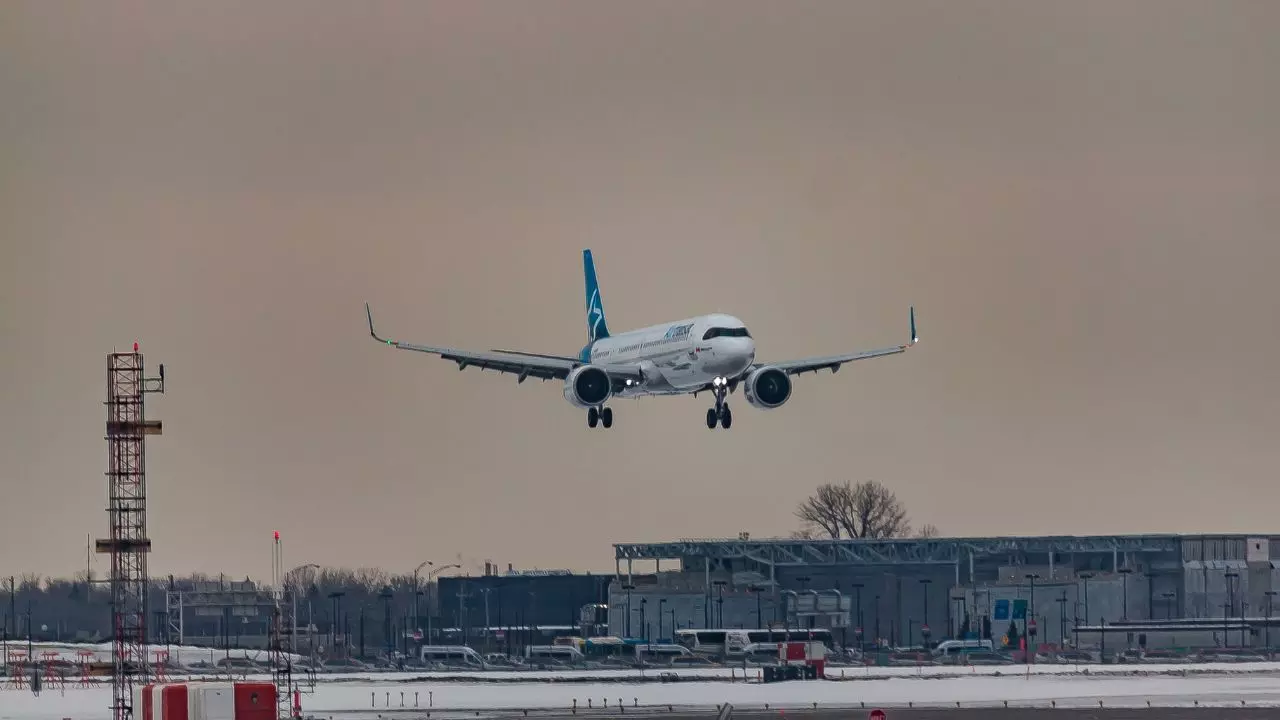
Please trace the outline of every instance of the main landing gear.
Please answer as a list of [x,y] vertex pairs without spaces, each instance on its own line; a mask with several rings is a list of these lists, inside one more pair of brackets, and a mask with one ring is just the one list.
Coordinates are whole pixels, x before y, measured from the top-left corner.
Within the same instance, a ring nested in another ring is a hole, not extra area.
[[729,388],[729,384],[726,378],[716,377],[712,382],[715,399],[715,407],[708,409],[706,417],[707,426],[710,430],[715,428],[718,422],[722,428],[729,429],[732,424],[732,414],[726,399]]
[[599,408],[593,407],[588,409],[587,418],[589,428],[596,428],[598,423],[603,424],[603,427],[607,429],[612,427],[613,421],[613,416],[612,409],[607,407]]

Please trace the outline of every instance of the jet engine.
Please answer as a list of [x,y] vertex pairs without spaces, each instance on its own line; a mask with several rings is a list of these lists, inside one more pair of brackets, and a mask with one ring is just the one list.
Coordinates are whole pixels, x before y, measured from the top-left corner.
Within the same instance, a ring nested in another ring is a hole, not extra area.
[[781,406],[789,399],[792,389],[792,382],[786,372],[775,367],[765,366],[752,371],[743,382],[744,393],[748,402],[752,407],[760,409],[774,409]]
[[585,365],[576,368],[570,372],[566,378],[563,393],[566,400],[575,406],[581,408],[599,407],[610,397],[612,391],[611,380],[607,372],[597,366]]

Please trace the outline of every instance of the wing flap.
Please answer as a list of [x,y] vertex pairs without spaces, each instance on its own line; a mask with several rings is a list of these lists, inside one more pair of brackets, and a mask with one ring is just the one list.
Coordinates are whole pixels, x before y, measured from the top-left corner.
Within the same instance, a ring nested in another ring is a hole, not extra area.
[[[502,351],[481,352],[403,342],[379,336],[374,327],[370,307],[366,304],[370,335],[378,342],[397,349],[433,354],[445,360],[456,362],[460,371],[470,367],[517,375],[519,383],[530,377],[546,380],[551,379],[565,379],[571,371],[584,363],[567,357]],[[627,365],[607,365],[601,366],[611,377],[621,380],[629,379],[638,381],[643,379],[638,367]]]
[[768,366],[777,368],[791,375],[829,370],[835,374],[844,363],[904,353],[918,343],[918,339],[913,306],[910,310],[910,341],[900,345],[865,351],[821,357],[815,357],[772,363],[757,363],[747,370],[748,373],[760,367]]

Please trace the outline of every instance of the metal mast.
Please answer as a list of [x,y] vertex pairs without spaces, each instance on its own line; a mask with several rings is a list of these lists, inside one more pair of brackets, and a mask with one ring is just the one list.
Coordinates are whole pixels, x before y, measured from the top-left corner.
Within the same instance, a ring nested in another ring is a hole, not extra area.
[[106,438],[108,447],[109,538],[96,540],[96,552],[110,555],[110,577],[113,635],[113,716],[115,720],[134,720],[133,690],[134,684],[145,684],[149,673],[147,653],[147,605],[148,579],[147,556],[151,548],[146,519],[145,436],[162,434],[162,422],[145,420],[144,399],[147,393],[164,393],[164,366],[160,365],[158,378],[145,378],[143,358],[135,342],[132,353],[112,353],[107,356]]

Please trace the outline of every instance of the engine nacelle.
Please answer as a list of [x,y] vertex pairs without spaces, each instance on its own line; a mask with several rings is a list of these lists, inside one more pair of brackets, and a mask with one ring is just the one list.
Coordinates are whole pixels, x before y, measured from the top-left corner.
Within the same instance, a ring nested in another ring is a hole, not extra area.
[[790,397],[792,390],[792,381],[786,372],[775,367],[765,366],[752,371],[743,382],[744,394],[748,402],[752,407],[762,409],[774,409],[784,404]]
[[563,394],[566,400],[575,406],[581,408],[599,407],[612,395],[612,384],[608,373],[599,367],[588,365],[576,367],[566,376]]

